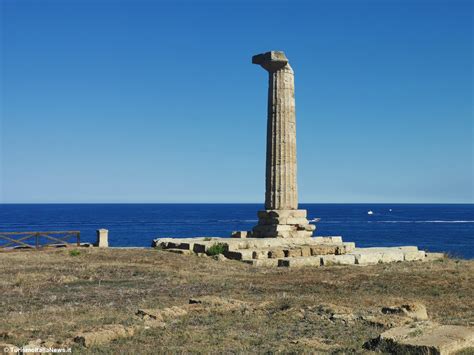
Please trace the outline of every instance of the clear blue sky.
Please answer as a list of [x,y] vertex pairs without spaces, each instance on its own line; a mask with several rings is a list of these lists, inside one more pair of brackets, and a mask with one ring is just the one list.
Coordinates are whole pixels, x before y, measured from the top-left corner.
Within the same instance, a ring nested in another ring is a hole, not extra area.
[[473,2],[456,0],[238,1],[0,0],[2,31],[1,191],[0,202],[263,202],[267,80],[266,71],[250,63],[252,55],[270,50],[285,50],[295,71],[296,90],[299,198],[303,202],[473,202]]

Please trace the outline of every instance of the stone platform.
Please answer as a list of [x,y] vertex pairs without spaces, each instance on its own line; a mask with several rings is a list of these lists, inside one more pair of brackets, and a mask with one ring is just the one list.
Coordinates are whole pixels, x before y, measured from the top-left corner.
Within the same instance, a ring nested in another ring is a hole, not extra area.
[[172,252],[190,255],[199,255],[206,254],[212,246],[218,244],[222,246],[224,256],[229,259],[238,260],[256,266],[283,267],[297,267],[310,266],[315,267],[333,265],[370,265],[382,263],[417,261],[424,261],[438,259],[445,257],[442,253],[428,253],[420,250],[415,246],[410,246],[375,248],[356,248],[355,243],[349,242],[344,242],[340,236],[316,236],[318,237],[290,238],[207,238],[203,237],[191,238],[159,238],[154,240],[151,246]]

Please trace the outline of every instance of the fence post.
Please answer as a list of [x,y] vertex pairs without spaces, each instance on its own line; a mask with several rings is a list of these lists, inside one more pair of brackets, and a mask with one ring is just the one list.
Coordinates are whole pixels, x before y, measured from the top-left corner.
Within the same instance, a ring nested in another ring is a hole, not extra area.
[[78,232],[77,235],[77,246],[80,246],[80,232]]
[[35,244],[37,250],[39,247],[39,233],[36,233],[35,236]]

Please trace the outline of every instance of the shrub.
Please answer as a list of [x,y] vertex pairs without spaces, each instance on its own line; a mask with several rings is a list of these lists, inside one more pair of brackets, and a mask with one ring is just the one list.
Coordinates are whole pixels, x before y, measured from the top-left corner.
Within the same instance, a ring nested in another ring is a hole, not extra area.
[[72,249],[74,250],[70,250],[69,253],[70,256],[78,256],[80,255],[80,251],[76,249]]
[[204,241],[210,241],[213,239],[209,237],[207,237],[202,240]]
[[225,246],[227,246],[223,243],[214,243],[206,252],[206,254],[210,256],[221,254],[223,254],[225,250]]

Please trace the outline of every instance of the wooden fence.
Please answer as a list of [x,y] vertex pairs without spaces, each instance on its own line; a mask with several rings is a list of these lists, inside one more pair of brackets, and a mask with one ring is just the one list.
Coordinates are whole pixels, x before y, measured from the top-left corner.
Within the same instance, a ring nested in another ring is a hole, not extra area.
[[0,250],[25,248],[30,249],[34,248],[36,249],[48,246],[64,246],[68,245],[70,240],[74,238],[76,246],[80,246],[80,231],[50,231],[48,232],[0,232]]

